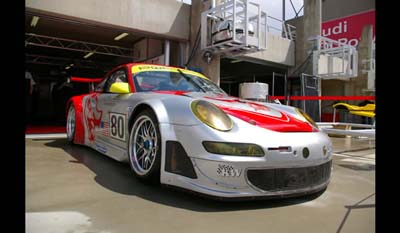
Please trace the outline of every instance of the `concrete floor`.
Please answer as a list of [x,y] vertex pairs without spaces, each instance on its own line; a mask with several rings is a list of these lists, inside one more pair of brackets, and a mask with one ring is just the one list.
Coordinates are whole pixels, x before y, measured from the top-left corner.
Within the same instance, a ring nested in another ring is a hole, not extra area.
[[68,145],[65,139],[26,139],[26,233],[90,233],[175,232],[227,232],[231,233],[272,232],[317,232],[366,233],[375,231],[375,144],[364,139],[340,138],[332,138],[334,145],[334,163],[331,183],[324,193],[307,197],[276,200],[225,203],[209,200],[186,193],[156,186],[142,184],[135,179],[128,164],[120,163],[98,153],[90,148]]

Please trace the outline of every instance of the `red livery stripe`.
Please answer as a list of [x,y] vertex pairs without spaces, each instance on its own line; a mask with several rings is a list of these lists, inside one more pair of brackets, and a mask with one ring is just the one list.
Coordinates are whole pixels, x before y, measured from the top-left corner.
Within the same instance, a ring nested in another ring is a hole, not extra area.
[[302,121],[285,113],[280,111],[282,117],[276,117],[268,115],[255,112],[248,111],[240,109],[236,109],[222,106],[217,106],[225,112],[230,115],[234,116],[251,124],[267,129],[279,132],[312,132],[317,130],[312,127],[309,123]]
[[[375,96],[288,96],[288,99],[291,100],[375,100]],[[274,100],[276,99],[281,100],[285,100],[285,96],[269,96],[269,99]]]

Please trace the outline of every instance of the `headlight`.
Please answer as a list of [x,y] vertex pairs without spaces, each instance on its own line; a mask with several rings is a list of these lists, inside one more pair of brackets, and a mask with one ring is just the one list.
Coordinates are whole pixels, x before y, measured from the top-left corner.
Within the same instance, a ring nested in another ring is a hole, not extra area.
[[209,102],[202,100],[196,100],[191,103],[191,107],[192,111],[197,118],[204,123],[209,126],[215,129],[222,131],[227,131],[231,130],[233,126],[233,122],[232,121],[227,114],[226,114],[219,108],[213,104]]
[[302,120],[309,123],[317,129],[319,129],[318,126],[310,116],[301,109],[297,108],[295,108],[296,112],[298,113],[301,118],[301,120]]
[[202,144],[206,150],[207,151],[211,153],[218,154],[226,155],[247,156],[253,156],[260,157],[264,156],[264,152],[262,148],[256,144],[244,143],[219,142],[204,141]]

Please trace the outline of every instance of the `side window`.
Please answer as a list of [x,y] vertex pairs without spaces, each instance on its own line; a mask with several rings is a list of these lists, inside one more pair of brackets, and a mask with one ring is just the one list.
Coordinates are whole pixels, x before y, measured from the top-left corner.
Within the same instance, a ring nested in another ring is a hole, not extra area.
[[102,92],[104,91],[104,87],[107,80],[107,78],[105,78],[96,86],[95,91],[96,92]]
[[114,82],[127,82],[127,79],[126,74],[124,70],[118,70],[120,71],[116,71],[112,76],[112,79],[114,79]]
[[104,88],[105,92],[109,92],[109,90],[112,84],[118,82],[128,82],[127,77],[125,70],[118,70],[111,74],[111,75],[106,82]]

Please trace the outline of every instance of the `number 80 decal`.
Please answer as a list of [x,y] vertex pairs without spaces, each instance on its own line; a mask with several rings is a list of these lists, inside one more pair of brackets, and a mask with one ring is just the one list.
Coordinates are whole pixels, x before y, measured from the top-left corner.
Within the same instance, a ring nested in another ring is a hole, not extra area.
[[125,141],[125,115],[116,113],[110,113],[110,136],[112,137],[120,140]]

